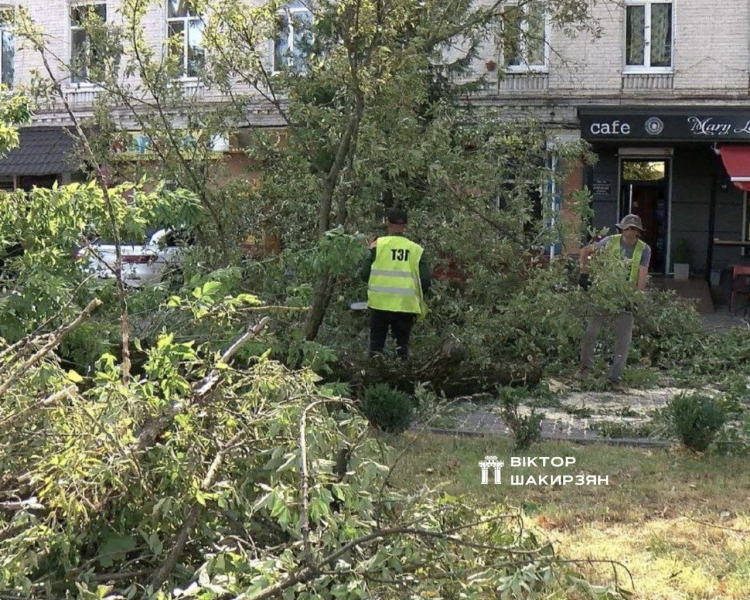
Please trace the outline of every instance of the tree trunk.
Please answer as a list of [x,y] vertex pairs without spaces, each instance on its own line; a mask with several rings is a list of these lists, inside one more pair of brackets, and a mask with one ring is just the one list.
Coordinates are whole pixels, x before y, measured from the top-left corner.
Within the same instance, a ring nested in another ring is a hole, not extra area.
[[[354,146],[353,142],[357,136],[364,109],[364,98],[358,94],[356,105],[339,144],[334,161],[324,182],[318,214],[318,234],[321,239],[330,228],[330,220],[333,201],[339,182],[339,178],[347,162],[351,162]],[[328,269],[324,269],[315,288],[311,309],[305,324],[305,339],[311,341],[316,338],[328,307],[333,289],[334,282]],[[338,207],[339,219],[346,215],[346,203],[343,199]]]
[[305,339],[311,341],[315,339],[323,322],[330,300],[333,290],[333,278],[327,270],[320,278],[314,292],[312,306],[305,325]]

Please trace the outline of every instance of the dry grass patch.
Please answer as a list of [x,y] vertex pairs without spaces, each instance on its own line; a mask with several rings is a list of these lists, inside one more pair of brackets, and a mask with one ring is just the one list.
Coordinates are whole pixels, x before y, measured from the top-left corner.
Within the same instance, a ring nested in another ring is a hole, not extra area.
[[[528,523],[554,543],[558,553],[567,558],[590,560],[614,560],[622,563],[632,573],[637,600],[747,600],[750,596],[750,471],[745,458],[700,456],[678,450],[662,450],[544,443],[525,453],[512,452],[509,441],[497,438],[457,438],[409,434],[389,440],[402,454],[392,477],[395,484],[412,489],[422,484],[443,485],[450,494],[464,494],[480,505],[507,504],[523,508]],[[609,476],[608,486],[510,486],[510,475],[583,474]],[[542,457],[576,457],[574,468],[508,468],[511,456]],[[478,462],[489,454],[505,461],[502,485],[481,485]],[[595,580],[612,581],[613,567],[600,563],[583,564],[580,569]],[[616,573],[621,584],[628,579],[624,568]]]
[[[727,522],[737,531],[731,531],[682,518],[656,519],[635,524],[606,525],[596,521],[573,531],[554,531],[547,534],[564,556],[596,560],[615,559],[623,563],[632,574],[635,585],[634,598],[641,600],[695,600],[699,599],[722,600],[746,600],[750,595],[750,547],[747,533],[742,533],[742,528],[750,532],[750,521],[744,517]],[[608,576],[612,572],[597,564],[583,567],[583,572],[590,577],[599,578]]]

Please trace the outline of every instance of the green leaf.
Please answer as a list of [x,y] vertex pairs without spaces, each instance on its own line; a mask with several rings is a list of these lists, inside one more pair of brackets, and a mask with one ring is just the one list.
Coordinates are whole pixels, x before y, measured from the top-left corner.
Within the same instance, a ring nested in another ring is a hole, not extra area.
[[83,381],[83,377],[80,375],[74,370],[70,370],[67,374],[67,378],[71,381],[75,383],[79,383]]
[[204,284],[202,290],[202,296],[211,296],[213,292],[218,291],[222,286],[221,282],[209,281]]
[[106,536],[103,540],[98,553],[100,565],[104,567],[112,567],[115,561],[120,561],[125,560],[127,553],[135,549],[137,545],[135,539],[128,535],[114,533]]

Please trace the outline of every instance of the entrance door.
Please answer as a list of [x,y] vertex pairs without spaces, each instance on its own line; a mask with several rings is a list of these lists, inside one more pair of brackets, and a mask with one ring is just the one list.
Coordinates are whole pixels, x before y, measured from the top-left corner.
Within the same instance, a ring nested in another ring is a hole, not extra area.
[[621,164],[620,218],[630,213],[640,216],[645,230],[641,238],[651,247],[652,253],[650,267],[651,272],[666,273],[669,195],[668,160],[623,160]]

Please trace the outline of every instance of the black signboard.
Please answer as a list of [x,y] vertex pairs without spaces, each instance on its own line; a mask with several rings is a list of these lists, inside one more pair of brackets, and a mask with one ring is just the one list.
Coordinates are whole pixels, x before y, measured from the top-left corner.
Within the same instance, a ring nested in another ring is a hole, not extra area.
[[627,141],[706,141],[711,142],[744,141],[750,140],[750,108],[718,108],[714,110],[685,107],[677,108],[633,109],[616,107],[579,108],[582,138],[589,141],[604,140]]
[[612,185],[610,180],[597,179],[593,181],[592,187],[592,191],[594,195],[605,196],[610,196],[611,194]]

